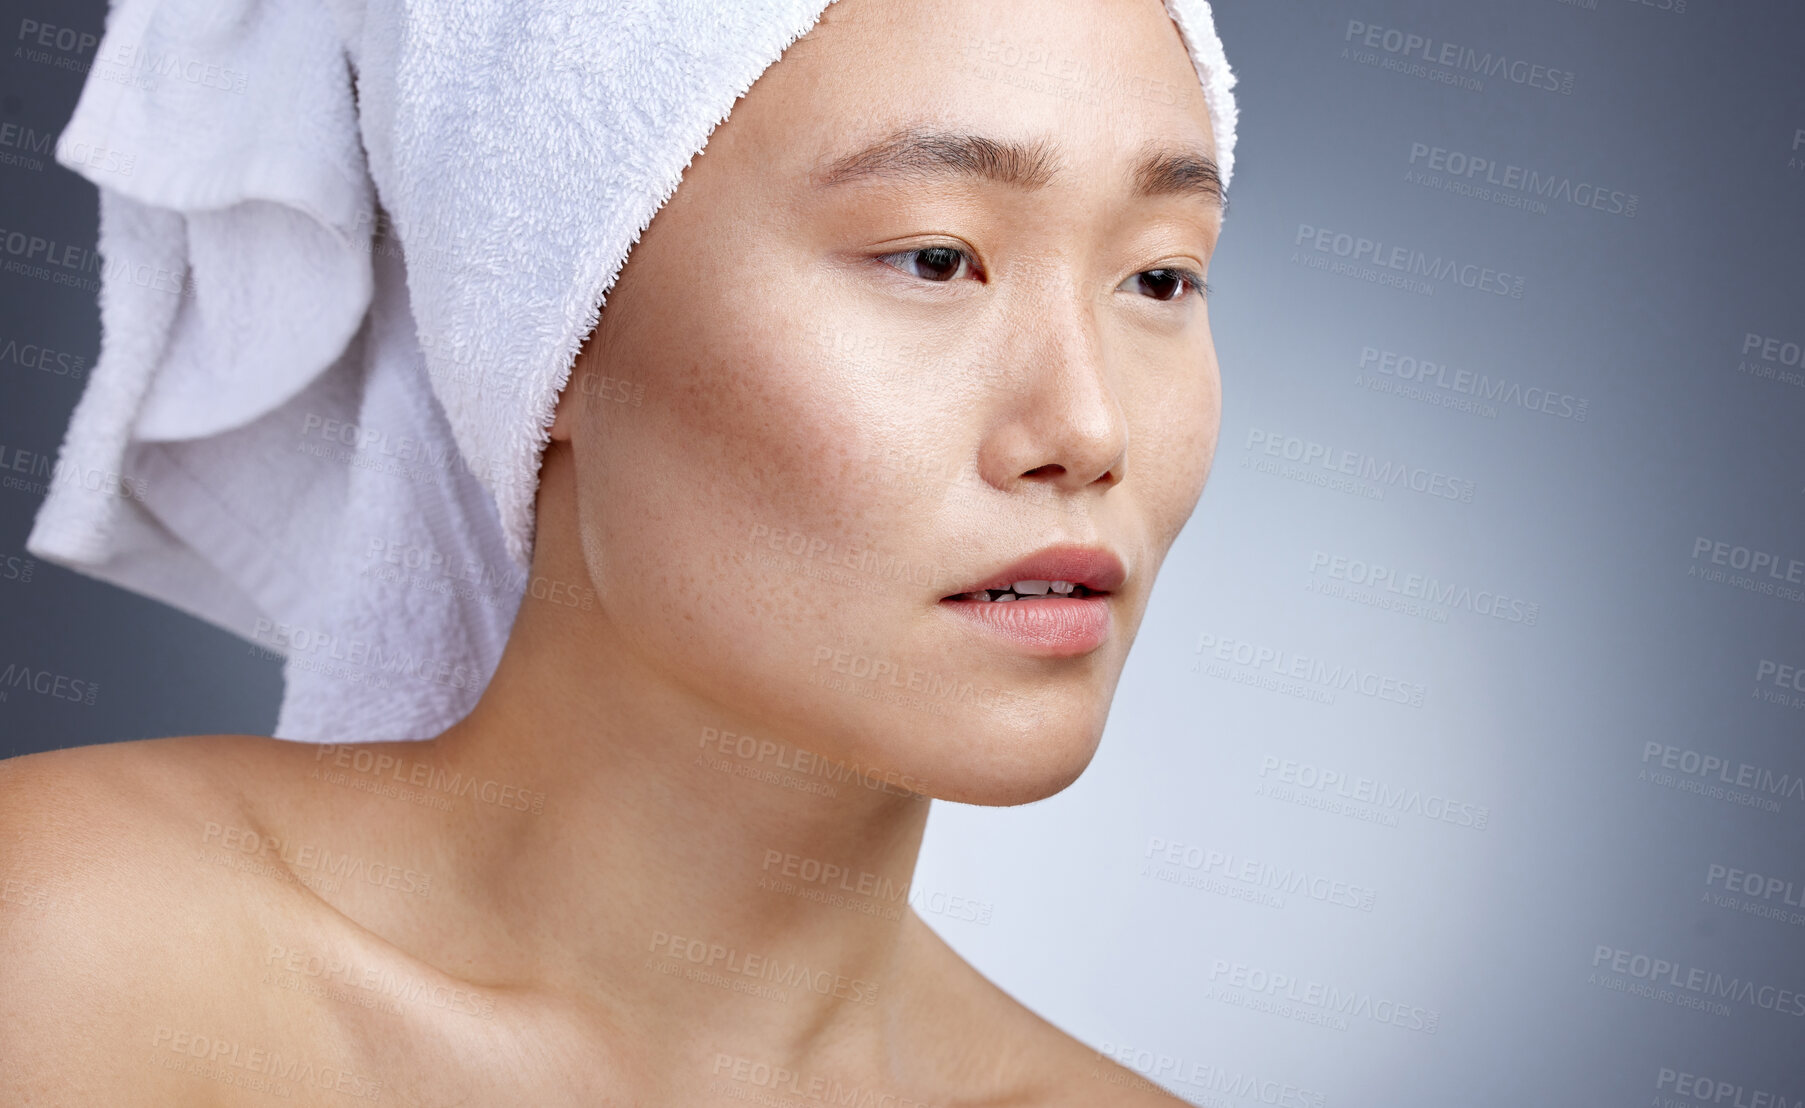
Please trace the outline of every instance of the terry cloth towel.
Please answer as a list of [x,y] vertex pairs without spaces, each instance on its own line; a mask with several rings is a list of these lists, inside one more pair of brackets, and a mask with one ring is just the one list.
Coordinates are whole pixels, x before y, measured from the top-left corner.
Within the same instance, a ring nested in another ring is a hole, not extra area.
[[[494,670],[528,581],[538,469],[556,399],[632,247],[737,99],[820,17],[830,0],[116,0],[57,160],[99,186],[102,345],[26,547],[34,555],[155,598],[227,629],[286,661],[277,737],[317,742],[431,738],[470,711]],[[1234,85],[1206,0],[1165,0],[1202,83],[1225,182],[1234,164]],[[643,404],[637,387],[612,383],[608,400]]]

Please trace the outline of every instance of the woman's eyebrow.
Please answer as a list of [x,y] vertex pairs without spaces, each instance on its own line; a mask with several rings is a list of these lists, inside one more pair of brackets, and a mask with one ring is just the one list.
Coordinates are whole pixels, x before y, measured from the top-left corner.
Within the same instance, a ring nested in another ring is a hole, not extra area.
[[[906,128],[856,151],[836,158],[810,175],[815,188],[825,189],[876,177],[910,180],[927,180],[950,177],[986,181],[1029,190],[1044,188],[1065,170],[1054,142],[1044,137],[1025,142],[997,139],[971,133]],[[1221,209],[1227,205],[1215,159],[1199,150],[1167,146],[1154,141],[1146,144],[1133,171],[1134,188],[1139,196],[1193,195]]]
[[1222,183],[1219,167],[1212,157],[1199,151],[1167,147],[1150,142],[1144,149],[1134,171],[1137,194],[1148,197],[1175,195],[1180,196],[1195,196],[1213,204],[1225,215],[1228,202]]

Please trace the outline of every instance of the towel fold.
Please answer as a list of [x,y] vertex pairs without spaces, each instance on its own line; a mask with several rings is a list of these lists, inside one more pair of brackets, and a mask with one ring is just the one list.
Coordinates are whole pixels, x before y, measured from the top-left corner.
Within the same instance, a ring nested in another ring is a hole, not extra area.
[[[172,604],[286,660],[277,737],[318,742],[431,738],[468,712],[490,679],[527,586],[538,470],[557,397],[632,247],[732,105],[833,0],[549,0],[117,0],[57,159],[100,187],[101,352],[63,441],[55,478],[26,545],[31,554]],[[1206,94],[1225,182],[1233,166],[1234,86],[1206,0],[1166,0]]]

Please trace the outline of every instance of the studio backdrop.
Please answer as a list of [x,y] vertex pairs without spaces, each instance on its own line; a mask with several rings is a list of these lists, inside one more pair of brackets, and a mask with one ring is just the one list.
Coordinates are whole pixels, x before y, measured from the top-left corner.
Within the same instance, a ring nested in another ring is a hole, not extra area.
[[[1014,810],[936,803],[909,904],[980,970],[1056,1024],[1182,1098],[1203,1106],[1805,1105],[1805,70],[1805,11],[1783,0],[1222,1],[1217,23],[1238,76],[1241,123],[1229,217],[1209,278],[1226,407],[1215,467],[1198,509],[1167,561],[1116,697],[1099,756],[1075,786]],[[151,601],[30,558],[23,543],[56,470],[59,439],[99,349],[96,191],[52,156],[100,43],[102,0],[6,0],[0,149],[0,755],[173,734],[271,731],[282,687],[279,658]],[[1126,74],[1087,71],[1026,42],[974,41],[948,65],[1066,100],[1160,92]],[[382,464],[380,445],[352,439],[342,464]]]

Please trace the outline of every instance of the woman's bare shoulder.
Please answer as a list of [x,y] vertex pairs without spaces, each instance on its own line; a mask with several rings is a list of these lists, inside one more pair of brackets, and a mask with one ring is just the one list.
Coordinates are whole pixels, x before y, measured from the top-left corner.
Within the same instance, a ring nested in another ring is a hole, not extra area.
[[1068,1106],[1075,1108],[1106,1105],[1134,1108],[1190,1108],[1184,1101],[1045,1020],[980,973],[922,924],[927,937],[919,949],[923,964],[934,966],[924,977],[931,994],[917,999],[940,1011],[942,1017],[932,1022],[943,1042],[934,1045],[941,1057],[961,1058],[957,1069],[941,1076],[954,1087],[988,1090],[990,1095],[977,1098],[989,1108]]
[[[279,740],[243,735],[205,735],[88,745],[0,760],[0,867],[70,879],[131,857],[154,853],[168,836],[184,833],[198,812],[242,810],[246,799],[245,781],[256,774],[252,763],[270,763],[281,757]],[[134,857],[139,866],[149,859]]]
[[1024,1106],[1070,1106],[1074,1108],[1097,1105],[1124,1106],[1128,1108],[1190,1108],[1190,1104],[1139,1074],[1048,1024],[1034,1036],[1036,1042],[1026,1056],[1037,1059],[1044,1068],[1031,1091],[1017,1102]]
[[211,830],[254,823],[256,811],[233,776],[256,779],[256,764],[285,756],[267,738],[221,735],[137,741],[66,749],[0,761],[0,1080],[30,1090],[50,1104],[149,1098],[172,1082],[193,1096],[192,1077],[179,1071],[191,1061],[172,1050],[180,1036],[206,1035],[210,1003],[218,1021],[234,1010],[227,995],[255,946],[240,886],[206,863]]
[[67,884],[100,874],[128,886],[169,860],[168,848],[186,841],[197,820],[212,817],[248,818],[251,796],[281,762],[293,759],[292,744],[260,736],[204,735],[88,745],[0,760],[0,871],[24,880],[33,873],[52,884]]
[[1031,1091],[1019,1102],[1024,1105],[1076,1107],[1098,1105],[1127,1106],[1131,1108],[1190,1108],[1189,1103],[1171,1094],[1157,1084],[1022,1008],[1022,1059],[1036,1067]]

